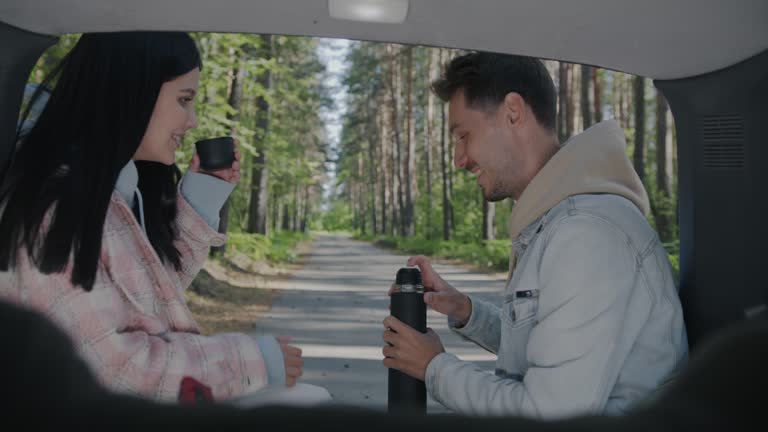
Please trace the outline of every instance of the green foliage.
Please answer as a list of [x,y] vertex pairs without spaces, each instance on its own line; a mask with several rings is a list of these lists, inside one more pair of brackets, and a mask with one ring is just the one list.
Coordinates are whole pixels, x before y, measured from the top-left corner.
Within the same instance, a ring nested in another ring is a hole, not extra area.
[[433,258],[456,259],[484,268],[499,271],[504,271],[508,269],[511,248],[509,240],[479,241],[471,242],[432,240],[416,237],[375,236],[371,235],[358,235],[354,238],[371,242],[382,247],[395,249],[401,252],[413,255],[423,255]]
[[320,230],[331,231],[341,231],[348,230],[352,225],[352,221],[353,215],[348,203],[343,201],[335,201],[329,211],[323,213],[320,219],[320,224],[316,228]]
[[675,239],[674,241],[664,244],[665,249],[666,249],[669,256],[670,262],[672,266],[676,282],[679,281],[679,239]]
[[226,255],[237,254],[244,254],[254,261],[267,260],[273,263],[288,263],[295,262],[298,258],[295,249],[296,245],[300,242],[310,240],[310,235],[305,233],[285,231],[278,231],[266,236],[259,234],[254,234],[238,232],[229,234],[228,238]]
[[[264,40],[258,35],[238,34],[193,33],[200,48],[204,64],[200,84],[201,99],[198,103],[199,127],[189,133],[176,159],[184,166],[194,153],[193,143],[200,138],[221,135],[234,135],[240,142],[242,180],[230,199],[229,225],[244,229],[248,224],[252,194],[258,186],[253,184],[254,169],[258,167],[255,157],[266,153],[268,173],[269,226],[278,227],[283,213],[295,214],[301,210],[310,215],[318,211],[319,200],[312,198],[320,195],[322,182],[325,178],[325,151],[324,124],[319,114],[321,107],[328,105],[328,91],[323,83],[325,70],[317,54],[318,40],[304,37],[272,36],[272,50],[266,51]],[[238,107],[233,107],[228,102],[235,72],[242,82],[242,96]],[[261,114],[255,101],[261,96],[269,103],[268,130],[259,130],[258,123]],[[259,79],[267,72],[271,73],[271,86],[266,89]],[[299,199],[307,200],[305,210]]]

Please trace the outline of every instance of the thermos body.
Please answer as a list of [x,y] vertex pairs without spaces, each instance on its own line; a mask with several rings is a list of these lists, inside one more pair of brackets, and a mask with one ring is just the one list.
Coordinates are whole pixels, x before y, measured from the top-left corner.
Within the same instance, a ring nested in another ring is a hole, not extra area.
[[[391,315],[411,327],[426,334],[426,306],[423,299],[423,290],[420,271],[415,268],[404,268],[398,271],[395,288],[391,296]],[[388,384],[388,407],[390,412],[426,413],[426,390],[425,383],[395,369],[389,369]]]

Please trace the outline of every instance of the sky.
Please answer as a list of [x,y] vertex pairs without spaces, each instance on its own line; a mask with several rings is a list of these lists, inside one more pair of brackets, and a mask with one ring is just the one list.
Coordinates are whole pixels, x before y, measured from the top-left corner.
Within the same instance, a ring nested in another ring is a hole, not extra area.
[[[321,38],[318,50],[320,60],[326,65],[328,80],[327,84],[331,91],[334,102],[333,110],[322,110],[321,115],[325,122],[326,132],[331,149],[336,149],[339,142],[343,116],[347,109],[346,100],[346,91],[340,82],[347,67],[345,59],[350,47],[351,41],[344,39],[337,39]],[[328,163],[329,181],[323,186],[324,198],[328,198],[332,191],[332,187],[335,183],[335,167],[333,163]],[[328,200],[323,199],[323,210],[327,210]]]

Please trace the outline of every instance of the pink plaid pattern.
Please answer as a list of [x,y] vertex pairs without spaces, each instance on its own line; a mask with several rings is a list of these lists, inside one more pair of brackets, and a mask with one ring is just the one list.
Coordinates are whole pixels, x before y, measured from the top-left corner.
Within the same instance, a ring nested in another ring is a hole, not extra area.
[[201,268],[211,247],[223,244],[226,237],[211,229],[180,195],[177,220],[180,238],[176,245],[182,256],[182,269],[178,272],[162,263],[124,200],[115,192],[112,196],[105,223],[101,256],[95,284],[91,293],[75,287],[70,283],[71,267],[62,273],[47,275],[40,273],[29,260],[25,250],[20,251],[16,268],[12,271],[0,273],[0,297],[40,311],[70,335],[83,358],[88,362],[103,384],[114,391],[139,395],[159,400],[177,401],[182,377],[189,376],[210,387],[216,400],[225,399],[256,390],[266,385],[267,380],[264,362],[256,342],[249,335],[230,333],[207,337],[199,334],[199,329],[186,303],[184,292]]

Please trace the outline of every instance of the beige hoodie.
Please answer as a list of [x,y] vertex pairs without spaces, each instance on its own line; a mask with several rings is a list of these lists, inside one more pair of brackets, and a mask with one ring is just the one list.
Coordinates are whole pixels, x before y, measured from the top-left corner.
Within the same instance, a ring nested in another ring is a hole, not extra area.
[[[619,195],[632,201],[646,216],[649,212],[649,201],[647,193],[625,152],[626,143],[623,131],[615,120],[608,120],[596,124],[582,133],[571,138],[545,165],[532,180],[514,206],[509,221],[510,236],[514,243],[521,231],[561,201],[572,195],[602,193]],[[516,254],[512,253],[510,260],[510,276],[516,266]]]

